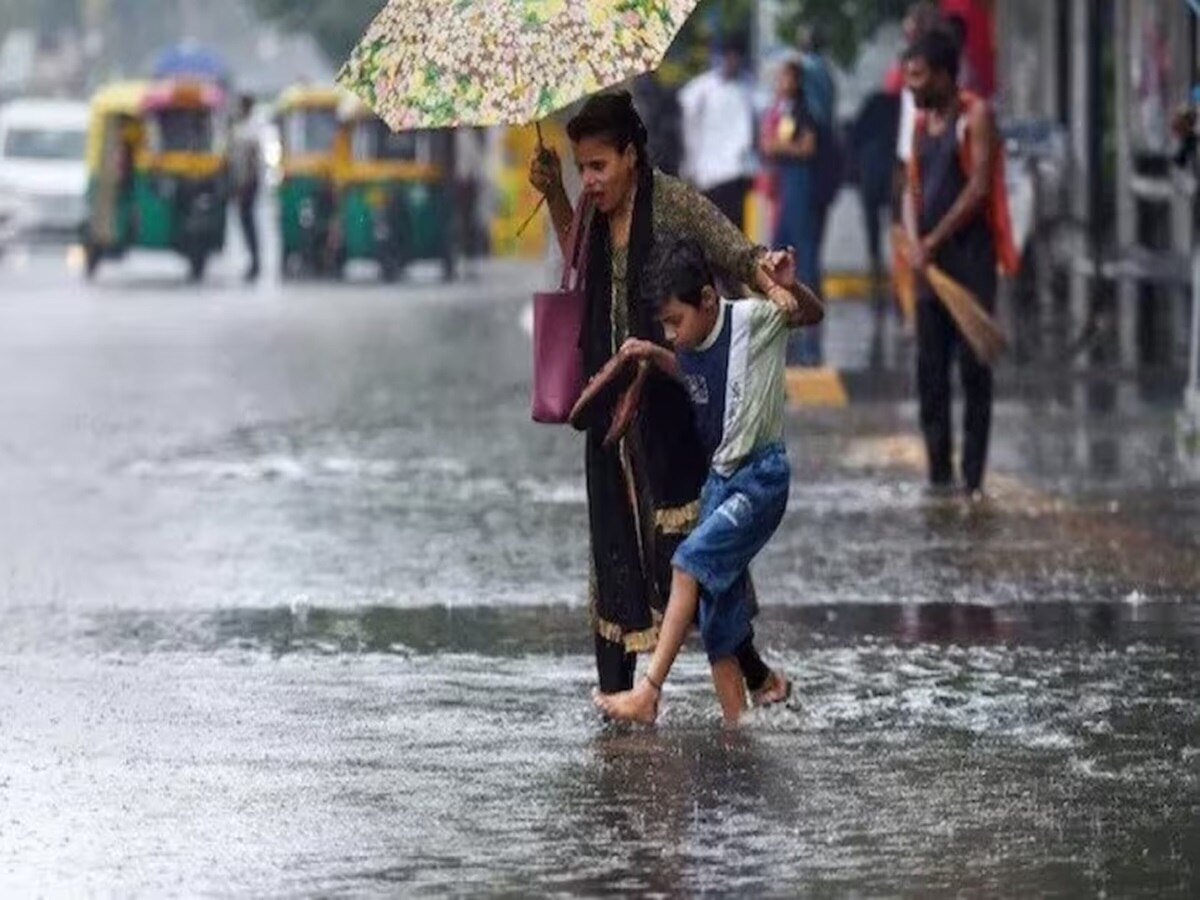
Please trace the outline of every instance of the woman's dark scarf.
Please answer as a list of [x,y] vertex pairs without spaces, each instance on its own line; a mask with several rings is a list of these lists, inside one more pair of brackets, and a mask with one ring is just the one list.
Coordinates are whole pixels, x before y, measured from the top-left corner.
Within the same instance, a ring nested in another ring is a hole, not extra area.
[[[681,385],[658,372],[648,380],[641,401],[639,419],[626,442],[629,462],[637,488],[638,514],[634,516],[619,447],[602,449],[607,423],[588,432],[586,466],[592,548],[595,562],[597,617],[629,633],[652,628],[651,606],[661,611],[668,597],[671,574],[669,554],[654,541],[655,510],[683,507],[697,499],[707,473],[707,463],[697,437],[690,401]],[[655,314],[653,299],[645,296],[647,265],[654,245],[653,210],[654,179],[651,167],[642,164],[639,169],[628,251],[627,285],[629,335],[664,344],[664,334]],[[607,218],[598,212],[592,228],[586,281],[587,309],[581,341],[587,378],[596,374],[612,356],[612,248]]]

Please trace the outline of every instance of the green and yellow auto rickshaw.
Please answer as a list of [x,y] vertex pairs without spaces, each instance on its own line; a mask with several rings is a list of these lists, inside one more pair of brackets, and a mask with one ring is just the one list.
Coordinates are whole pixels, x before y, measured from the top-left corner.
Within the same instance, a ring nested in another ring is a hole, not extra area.
[[278,191],[282,270],[285,278],[304,272],[320,275],[334,267],[335,251],[330,242],[331,226],[335,215],[334,184],[335,150],[339,127],[338,108],[345,96],[344,92],[332,87],[295,86],[284,92],[277,101],[276,117],[281,142],[281,178]]
[[103,259],[122,257],[131,248],[170,249],[186,258],[192,280],[202,279],[209,258],[223,249],[226,223],[227,167],[220,137],[219,117],[224,98],[219,87],[200,81],[125,82],[101,89],[92,100],[87,147],[88,182],[87,215],[82,234],[88,277],[93,275]]
[[340,264],[357,259],[377,260],[383,278],[390,282],[399,277],[410,263],[421,260],[440,260],[445,279],[453,277],[454,209],[441,160],[445,159],[450,132],[411,131],[394,132],[370,110],[354,98],[347,98],[338,110],[341,123],[336,154],[334,182],[338,206],[335,244]]

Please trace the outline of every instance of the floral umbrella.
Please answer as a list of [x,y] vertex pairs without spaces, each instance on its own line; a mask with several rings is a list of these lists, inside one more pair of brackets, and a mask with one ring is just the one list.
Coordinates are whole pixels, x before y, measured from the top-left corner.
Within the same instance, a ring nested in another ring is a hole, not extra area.
[[698,0],[389,0],[339,73],[338,82],[358,95],[395,130],[525,123],[540,119],[580,98],[656,68]]

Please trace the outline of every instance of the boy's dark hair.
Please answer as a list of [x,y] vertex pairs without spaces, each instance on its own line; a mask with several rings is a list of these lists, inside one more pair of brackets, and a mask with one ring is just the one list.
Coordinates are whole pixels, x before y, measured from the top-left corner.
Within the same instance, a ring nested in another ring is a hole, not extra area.
[[627,91],[610,91],[597,94],[588,99],[576,115],[567,124],[567,135],[573,143],[586,138],[599,138],[610,144],[620,153],[632,144],[635,148],[640,164],[649,165],[647,149],[648,133],[645,125],[634,105],[632,95]]
[[714,278],[701,245],[694,239],[684,238],[656,246],[652,253],[650,261],[650,277],[647,284],[653,307],[659,308],[673,298],[694,307],[701,306],[704,287],[715,287]]
[[952,81],[957,82],[959,74],[960,60],[960,47],[958,41],[943,25],[919,37],[904,55],[906,60],[923,60],[934,74],[941,72],[949,75]]

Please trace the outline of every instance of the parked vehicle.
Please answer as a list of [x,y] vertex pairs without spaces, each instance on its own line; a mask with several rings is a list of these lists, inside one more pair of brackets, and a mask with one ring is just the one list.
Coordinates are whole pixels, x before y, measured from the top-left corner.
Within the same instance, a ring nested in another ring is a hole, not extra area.
[[23,236],[72,238],[77,235],[85,217],[86,176],[85,149],[88,112],[86,104],[72,101],[23,99],[11,102],[0,108],[0,204],[7,210],[10,226],[18,222]]

